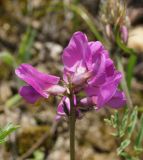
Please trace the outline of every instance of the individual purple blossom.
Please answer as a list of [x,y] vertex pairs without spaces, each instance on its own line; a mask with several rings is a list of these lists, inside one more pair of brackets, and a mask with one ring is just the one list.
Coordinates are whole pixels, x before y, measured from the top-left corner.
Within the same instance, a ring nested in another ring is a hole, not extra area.
[[48,98],[50,94],[54,94],[55,95],[64,93],[66,89],[63,87],[58,85],[60,78],[56,76],[50,75],[43,73],[40,72],[35,69],[35,68],[28,64],[21,64],[15,71],[15,72],[17,76],[28,84],[28,86],[24,86],[20,88],[19,92],[21,96],[29,102],[31,103],[35,103],[38,99],[42,97],[47,98]]
[[[63,50],[62,58],[64,66],[63,73],[63,77],[64,87],[59,86],[60,78],[55,76],[42,73],[33,68],[31,65],[25,64],[20,65],[20,67],[16,69],[16,75],[28,84],[28,86],[25,86],[20,89],[20,95],[24,97],[27,101],[31,103],[35,103],[40,97],[48,98],[50,94],[53,95],[58,95],[63,96],[58,106],[57,111],[57,115],[56,119],[60,119],[61,117],[65,117],[70,115],[70,109],[72,104],[75,109],[76,117],[79,118],[82,116],[82,112],[87,110],[98,109],[102,108],[105,106],[109,106],[113,108],[117,108],[121,107],[125,105],[126,100],[125,96],[123,92],[118,90],[118,86],[122,78],[122,74],[116,70],[113,62],[109,56],[108,52],[102,44],[101,42],[97,41],[89,41],[84,33],[80,32],[75,32],[72,37],[67,47]],[[85,96],[81,98],[79,95],[82,91]],[[71,101],[73,102],[71,105]]]

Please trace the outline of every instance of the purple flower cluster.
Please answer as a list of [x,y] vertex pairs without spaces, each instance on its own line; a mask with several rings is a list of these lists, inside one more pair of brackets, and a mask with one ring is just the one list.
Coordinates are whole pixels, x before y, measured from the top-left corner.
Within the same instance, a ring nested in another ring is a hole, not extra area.
[[[64,82],[63,86],[59,85],[60,77],[42,73],[38,71],[29,64],[21,64],[15,71],[17,76],[29,85],[21,87],[19,92],[21,96],[25,99],[30,103],[34,103],[42,97],[47,98],[51,95],[58,95],[62,96],[61,102],[59,104],[57,110],[57,119],[70,114],[71,100],[72,98],[72,105],[74,105],[76,110],[76,115],[78,119],[84,110],[99,109],[105,106],[109,106],[113,108],[118,108],[124,106],[126,101],[124,93],[118,90],[118,86],[122,78],[122,74],[116,70],[113,62],[109,56],[108,51],[104,47],[101,42],[97,41],[93,41],[89,42],[85,34],[81,32],[77,32],[73,34],[73,35],[67,47],[63,50],[62,58],[64,66],[63,75],[63,82]],[[70,96],[72,92],[72,97]]]

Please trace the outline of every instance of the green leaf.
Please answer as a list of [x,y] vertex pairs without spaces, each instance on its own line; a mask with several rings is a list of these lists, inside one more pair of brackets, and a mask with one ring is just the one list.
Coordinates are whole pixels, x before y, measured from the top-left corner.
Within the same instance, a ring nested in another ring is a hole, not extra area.
[[127,153],[125,152],[121,152],[120,156],[121,156],[125,158],[127,159],[125,160],[132,160],[131,156]]
[[119,116],[118,111],[115,111],[113,116],[112,114],[110,118],[111,119],[104,119],[105,122],[110,125],[114,127],[112,128],[116,128],[118,125],[119,120]]
[[124,139],[126,140],[122,141],[120,146],[117,150],[117,154],[120,155],[121,155],[122,151],[124,151],[125,148],[128,147],[128,146],[130,143],[131,142],[130,139]]
[[127,160],[139,160],[139,158],[131,156],[126,152],[123,152],[119,155],[125,158]]
[[143,148],[142,147],[138,147],[134,146],[134,150],[138,153],[139,153],[143,152]]
[[14,125],[11,123],[7,124],[4,128],[0,128],[0,144],[5,142],[8,135],[12,133],[14,131],[20,127],[15,125]]
[[140,129],[138,133],[138,135],[135,142],[135,146],[136,150],[141,150],[142,149],[143,150],[142,146],[143,136],[143,113],[140,120]]
[[131,81],[133,76],[133,71],[137,60],[137,56],[135,54],[131,54],[129,59],[128,62],[126,74],[126,78],[128,87],[130,90],[131,85]]
[[17,106],[17,102],[18,104],[21,99],[21,96],[18,94],[17,94],[15,95],[6,101],[5,106],[6,106],[10,108],[15,106],[16,104]]
[[119,115],[118,111],[115,111],[114,113],[113,126],[115,129],[119,124]]
[[20,60],[20,64],[22,62],[28,61],[29,60],[31,55],[30,50],[31,49],[36,35],[36,31],[30,27],[28,27],[28,28],[22,39],[22,41],[21,41],[18,53],[18,59]]
[[110,119],[105,118],[104,120],[105,122],[106,123],[111,126],[112,124]]
[[[118,128],[119,124],[119,116],[118,111],[115,111],[113,116],[112,114],[110,118],[111,119],[104,119],[104,120],[106,123],[114,128]],[[116,136],[120,135],[119,134],[118,131],[115,133],[111,133],[111,135]]]
[[121,125],[119,129],[119,136],[122,137],[125,135],[125,130],[126,132],[128,122],[129,112],[128,107],[126,107],[124,113],[121,123]]
[[131,114],[130,117],[128,126],[127,130],[128,134],[128,138],[130,138],[134,130],[138,117],[138,110],[136,106],[135,108]]
[[43,160],[44,158],[44,154],[41,150],[37,150],[33,153],[34,155],[34,160]]

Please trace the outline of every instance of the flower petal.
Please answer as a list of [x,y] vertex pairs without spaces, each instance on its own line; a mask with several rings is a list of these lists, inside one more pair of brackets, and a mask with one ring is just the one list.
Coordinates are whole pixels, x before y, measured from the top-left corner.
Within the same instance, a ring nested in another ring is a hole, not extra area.
[[93,96],[97,96],[99,92],[99,87],[91,86],[93,85],[89,85],[85,87],[85,91],[86,93],[89,97]]
[[105,70],[106,64],[106,58],[104,54],[99,54],[99,55],[95,61],[93,69],[94,69],[93,71],[93,75],[91,79],[89,79],[88,84],[93,85],[95,86],[100,85],[104,83],[106,78],[106,74]]
[[113,76],[114,72],[115,74],[115,69],[113,61],[109,58],[106,60],[106,68],[105,72],[106,70],[106,74],[109,78],[109,76]]
[[78,62],[82,60],[82,61],[86,61],[87,63],[87,61],[90,56],[90,50],[88,45],[88,41],[86,35],[84,33],[80,32],[75,32],[72,37],[67,47],[65,48],[62,56],[63,62],[65,66],[68,70],[73,71],[75,70]]
[[80,101],[80,104],[83,106],[88,107],[92,105],[93,107],[92,97],[84,97],[86,98],[82,98]]
[[61,116],[65,116],[66,115],[64,107],[66,107],[66,108],[70,113],[70,101],[68,97],[64,96],[58,106],[57,110],[57,114]]
[[96,57],[98,54],[99,53],[104,49],[104,47],[101,42],[97,41],[91,41],[93,42],[88,42],[88,44],[90,48],[93,62],[95,62],[93,61],[97,58]]
[[122,76],[120,72],[117,72],[112,78],[112,79],[110,78],[105,84],[100,87],[97,100],[97,107],[101,107],[105,105],[105,103],[107,103],[113,96],[117,90],[118,85],[122,77]]
[[41,95],[34,89],[30,86],[24,86],[20,88],[19,93],[26,101],[33,104],[34,103],[40,98],[41,98]]
[[116,91],[115,95],[107,102],[107,106],[108,105],[113,108],[119,108],[125,105],[126,104],[126,100],[124,92],[118,91]]
[[65,114],[63,106],[63,101],[61,101],[58,106],[57,110],[57,114],[61,116],[64,116]]
[[28,64],[23,64],[19,66],[15,71],[16,75],[21,79],[31,86],[40,94],[44,97],[47,98],[49,95],[46,90],[53,85],[59,84],[58,83],[60,79],[60,78],[55,76],[42,73],[36,70],[35,68]]
[[54,85],[50,87],[47,89],[47,92],[50,94],[56,95],[61,94],[63,94],[66,90],[67,89],[59,85]]

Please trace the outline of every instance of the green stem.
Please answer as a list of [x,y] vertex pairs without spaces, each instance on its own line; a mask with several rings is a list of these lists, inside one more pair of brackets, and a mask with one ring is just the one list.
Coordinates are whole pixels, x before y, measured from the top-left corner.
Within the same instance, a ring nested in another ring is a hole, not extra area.
[[70,160],[75,160],[75,124],[76,118],[75,111],[75,107],[73,103],[73,99],[74,98],[70,97],[70,103],[71,107],[69,119],[69,123],[70,135]]

